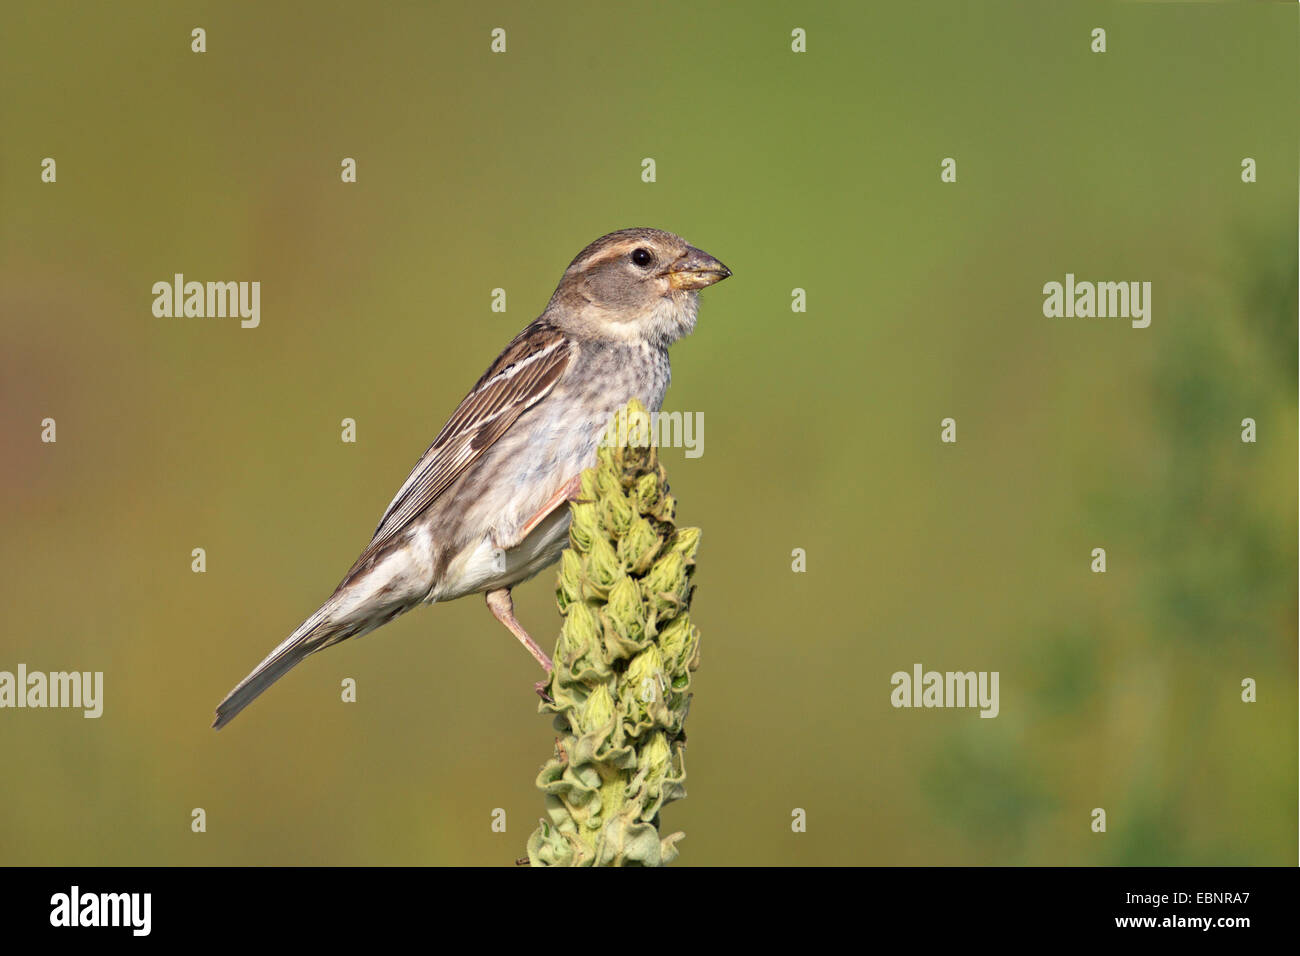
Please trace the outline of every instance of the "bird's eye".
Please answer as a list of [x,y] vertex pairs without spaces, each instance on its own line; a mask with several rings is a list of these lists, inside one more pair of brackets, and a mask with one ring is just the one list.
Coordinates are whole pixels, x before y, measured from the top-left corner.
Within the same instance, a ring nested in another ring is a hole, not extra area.
[[631,254],[631,260],[636,265],[643,268],[647,266],[651,263],[653,257],[649,251],[643,248],[637,248]]

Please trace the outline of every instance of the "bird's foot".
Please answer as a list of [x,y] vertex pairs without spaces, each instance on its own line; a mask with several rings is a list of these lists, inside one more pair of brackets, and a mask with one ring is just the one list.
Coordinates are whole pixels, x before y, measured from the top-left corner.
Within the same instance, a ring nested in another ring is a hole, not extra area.
[[534,687],[535,691],[544,702],[550,704],[554,704],[554,699],[549,695],[548,690],[552,676],[549,672],[546,679],[535,682]]

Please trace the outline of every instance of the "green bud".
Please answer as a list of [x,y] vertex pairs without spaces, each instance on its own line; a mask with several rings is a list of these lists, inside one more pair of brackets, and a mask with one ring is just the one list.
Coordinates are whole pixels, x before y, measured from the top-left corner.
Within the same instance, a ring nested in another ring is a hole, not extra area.
[[674,677],[685,672],[696,642],[695,630],[690,621],[689,613],[682,613],[669,622],[658,635],[658,642],[662,650],[666,668]]
[[609,590],[605,611],[611,623],[628,642],[635,644],[640,642],[644,634],[645,626],[644,612],[638,588],[629,576],[623,575]]
[[[649,414],[640,403],[636,402],[619,411],[615,417],[618,427],[620,443],[624,449],[632,450],[646,448],[651,442],[651,423]],[[623,457],[624,465],[630,459],[626,453]]]
[[597,496],[599,500],[612,497],[623,498],[624,494],[620,477],[617,469],[613,467],[600,467],[596,476]]
[[647,770],[647,780],[651,782],[661,781],[671,771],[671,749],[664,732],[655,732],[649,738],[643,747],[639,763],[639,767]]
[[671,550],[680,554],[688,563],[692,563],[699,546],[701,537],[701,530],[697,527],[688,527],[686,528],[678,528],[670,545]]
[[580,481],[580,488],[579,499],[584,502],[594,502],[598,496],[598,487],[596,477],[598,473],[598,468],[591,468],[583,471]]
[[620,538],[617,547],[617,554],[624,568],[635,574],[643,574],[652,564],[659,552],[661,541],[648,520],[639,516]]
[[653,679],[655,687],[659,687],[659,680],[664,671],[664,661],[659,647],[652,643],[630,661],[627,670],[628,683],[632,685],[639,698],[648,701],[655,698],[648,696],[645,683],[647,679]]
[[666,726],[672,722],[673,715],[669,711],[667,704],[668,690],[664,687],[667,682],[659,649],[652,643],[630,661],[620,692],[621,708],[629,725],[628,735],[636,736],[641,729],[655,725]]
[[599,638],[600,634],[599,622],[594,612],[584,603],[579,602],[571,605],[566,612],[562,633],[567,647],[569,660],[575,660],[588,652]]
[[643,595],[660,619],[676,611],[685,598],[687,585],[686,569],[683,557],[675,551],[669,551],[657,560],[643,579],[641,587]]
[[603,493],[599,503],[601,521],[606,532],[613,537],[618,537],[626,533],[637,516],[634,506],[628,499],[620,487],[617,493]]
[[584,596],[602,599],[606,597],[609,589],[623,574],[623,569],[612,546],[602,533],[593,539],[591,550],[586,560],[584,584]]
[[581,722],[581,727],[584,734],[590,734],[604,729],[610,724],[614,716],[614,702],[605,684],[598,684],[586,701],[583,707]]
[[650,473],[640,476],[635,485],[633,495],[638,512],[643,515],[652,514],[659,498],[660,490],[660,484],[657,474]]
[[581,600],[582,560],[573,548],[566,548],[561,554],[561,560],[557,586],[557,599],[561,612],[566,612],[569,606]]
[[596,504],[591,502],[573,503],[571,509],[572,520],[570,526],[569,536],[572,547],[582,553],[587,553],[591,550],[593,539],[604,534],[600,527],[600,521]]

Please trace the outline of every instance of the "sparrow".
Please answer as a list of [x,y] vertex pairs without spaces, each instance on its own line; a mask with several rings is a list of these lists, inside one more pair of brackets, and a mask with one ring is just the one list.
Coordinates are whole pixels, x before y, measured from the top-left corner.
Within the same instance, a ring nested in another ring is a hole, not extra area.
[[308,655],[380,627],[414,607],[483,592],[488,608],[550,675],[551,661],[515,618],[510,590],[557,561],[567,540],[571,502],[579,494],[581,473],[596,463],[597,448],[613,415],[635,396],[650,412],[660,410],[670,378],[669,346],[695,329],[700,290],[732,275],[723,263],[671,233],[636,227],[607,234],[584,248],[565,270],[545,310],[505,347],[449,418],[389,504],[371,540],[328,599],[277,647],[217,705],[214,727],[221,728]]

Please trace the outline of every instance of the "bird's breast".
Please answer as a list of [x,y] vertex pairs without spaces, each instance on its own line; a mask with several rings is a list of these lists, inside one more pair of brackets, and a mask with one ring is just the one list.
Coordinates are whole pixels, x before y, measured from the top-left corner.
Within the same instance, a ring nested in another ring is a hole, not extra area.
[[652,411],[661,408],[670,375],[666,351],[648,347],[581,349],[573,367],[546,397],[522,415],[473,467],[446,507],[455,509],[454,553],[444,579],[430,596],[439,600],[491,588],[507,586],[530,577],[557,559],[566,542],[570,510],[563,502],[524,538],[521,532],[571,479],[596,463],[597,449],[611,418],[634,396]]

